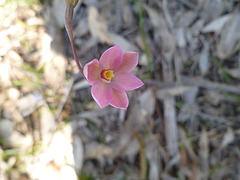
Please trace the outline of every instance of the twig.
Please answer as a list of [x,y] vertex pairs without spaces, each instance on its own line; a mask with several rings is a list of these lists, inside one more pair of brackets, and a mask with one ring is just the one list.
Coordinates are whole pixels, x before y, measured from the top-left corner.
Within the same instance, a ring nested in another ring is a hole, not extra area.
[[201,79],[197,78],[199,79],[196,78],[182,77],[183,83],[186,85],[198,86],[204,88],[212,90],[220,90],[229,92],[233,93],[240,94],[240,87],[236,86],[229,85],[221,83],[217,83],[213,82],[200,78]]
[[55,118],[56,122],[58,120],[63,109],[65,104],[66,104],[66,102],[69,96],[73,86],[75,80],[73,77],[70,81],[70,82],[64,95],[63,95],[61,100],[59,104],[57,109],[57,113],[55,114]]
[[182,82],[165,82],[167,83],[157,81],[155,80],[146,80],[143,82],[147,85],[163,89],[172,88],[176,88],[180,86],[185,87],[183,86],[188,86],[204,88],[206,89],[222,91],[226,91],[230,93],[240,94],[240,87],[238,86],[234,86],[221,83],[212,82],[201,78],[192,78],[184,76],[182,76]]
[[203,113],[199,111],[195,111],[197,112],[195,113],[203,119],[207,119],[211,121],[216,121],[220,123],[224,123],[224,124],[228,125],[229,122],[230,121],[224,118],[219,117],[209,114]]

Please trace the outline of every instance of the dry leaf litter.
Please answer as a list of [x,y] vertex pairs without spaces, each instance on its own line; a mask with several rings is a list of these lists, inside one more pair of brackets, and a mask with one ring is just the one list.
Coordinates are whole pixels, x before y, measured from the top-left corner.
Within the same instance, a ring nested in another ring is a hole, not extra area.
[[190,1],[182,0],[154,0],[150,1],[140,0],[131,0],[79,1],[74,14],[73,27],[78,56],[83,65],[102,54],[109,46],[118,45],[125,51],[139,51],[139,66],[132,72],[144,81],[145,86],[128,94],[130,101],[129,108],[125,111],[110,107],[100,109],[93,100],[90,94],[90,87],[79,73],[73,59],[70,45],[64,27],[64,18],[65,4],[59,0],[37,2],[30,0],[13,1],[0,0],[0,130],[0,180],[51,180],[56,179],[67,180],[148,180],[205,180],[210,179],[215,180],[240,179],[240,68],[240,8],[238,0],[194,0]]

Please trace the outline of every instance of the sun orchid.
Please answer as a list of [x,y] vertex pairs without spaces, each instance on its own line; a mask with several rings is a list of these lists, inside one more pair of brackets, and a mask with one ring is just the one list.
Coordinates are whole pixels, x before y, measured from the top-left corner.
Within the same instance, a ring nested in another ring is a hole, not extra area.
[[91,92],[94,99],[101,108],[105,107],[109,104],[112,106],[126,110],[129,103],[127,95],[125,91],[128,91],[136,89],[142,86],[143,82],[138,78],[134,75],[129,72],[134,68],[135,68],[138,62],[138,53],[134,52],[122,52],[121,48],[117,45],[110,48],[103,53],[99,61],[95,59],[85,65],[83,71],[86,78],[89,84],[92,85]]

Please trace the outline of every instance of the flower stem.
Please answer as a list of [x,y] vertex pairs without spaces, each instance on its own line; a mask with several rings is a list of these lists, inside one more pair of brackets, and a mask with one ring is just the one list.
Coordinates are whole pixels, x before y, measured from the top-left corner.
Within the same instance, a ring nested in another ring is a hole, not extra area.
[[74,43],[74,41],[71,41],[71,45],[74,58],[76,62],[77,66],[79,70],[83,76],[85,78],[82,67],[79,61],[76,53],[76,49]]
[[78,68],[81,73],[85,79],[86,77],[84,75],[82,67],[78,59],[75,46],[74,42],[74,38],[72,28],[72,19],[74,7],[76,4],[73,6],[73,4],[69,3],[66,1],[67,3],[67,5],[65,13],[65,27],[70,41],[73,54],[75,60]]

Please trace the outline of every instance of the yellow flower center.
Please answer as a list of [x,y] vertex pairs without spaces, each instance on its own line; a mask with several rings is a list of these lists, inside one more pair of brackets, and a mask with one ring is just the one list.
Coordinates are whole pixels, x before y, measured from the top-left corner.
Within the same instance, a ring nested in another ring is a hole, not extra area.
[[101,73],[101,77],[109,81],[115,76],[116,75],[114,75],[112,70],[103,70]]

